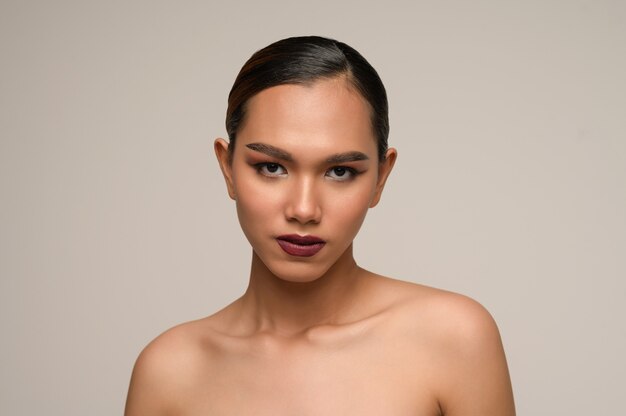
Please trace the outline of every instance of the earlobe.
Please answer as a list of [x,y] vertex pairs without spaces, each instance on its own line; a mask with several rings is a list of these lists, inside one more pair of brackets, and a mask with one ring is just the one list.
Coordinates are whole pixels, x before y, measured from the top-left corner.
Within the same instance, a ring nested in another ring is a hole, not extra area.
[[370,208],[374,207],[379,203],[386,181],[394,166],[397,158],[397,151],[393,148],[389,148],[385,154],[385,158],[379,165],[378,179],[374,195],[370,204]]
[[225,180],[229,196],[231,199],[236,200],[236,195],[233,184],[232,177],[232,167],[230,158],[229,147],[229,143],[221,138],[217,138],[214,143],[214,150],[221,170]]

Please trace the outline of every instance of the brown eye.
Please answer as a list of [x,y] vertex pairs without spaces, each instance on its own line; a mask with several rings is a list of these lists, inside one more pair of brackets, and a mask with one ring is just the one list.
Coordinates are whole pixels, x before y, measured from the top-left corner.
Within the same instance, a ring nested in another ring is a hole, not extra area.
[[258,172],[263,175],[272,177],[277,176],[281,176],[286,174],[286,169],[279,164],[275,163],[260,163],[255,166]]
[[347,167],[342,166],[334,167],[327,171],[326,176],[334,180],[339,181],[346,181],[354,178],[357,173],[355,169]]

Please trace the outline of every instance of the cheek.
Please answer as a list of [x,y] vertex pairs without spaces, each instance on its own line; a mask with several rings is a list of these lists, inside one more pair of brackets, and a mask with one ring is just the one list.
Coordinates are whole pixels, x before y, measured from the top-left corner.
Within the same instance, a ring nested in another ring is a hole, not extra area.
[[275,217],[280,208],[280,197],[279,193],[267,188],[255,178],[242,177],[234,182],[236,194],[236,205],[239,221],[244,232],[249,239],[253,238],[252,233],[255,230],[267,225],[271,218]]
[[349,192],[339,192],[331,196],[328,201],[327,208],[328,219],[333,218],[336,223],[351,234],[356,234],[360,227],[368,211],[373,193],[368,185],[358,189],[354,189]]

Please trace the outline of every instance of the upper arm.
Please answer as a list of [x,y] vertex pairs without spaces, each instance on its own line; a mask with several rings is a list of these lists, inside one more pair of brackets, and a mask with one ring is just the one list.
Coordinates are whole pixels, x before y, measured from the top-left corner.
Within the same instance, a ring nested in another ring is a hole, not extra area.
[[165,370],[162,366],[160,359],[162,352],[158,345],[149,344],[141,353],[137,359],[133,369],[126,403],[125,416],[129,416],[152,415],[157,416],[167,414],[167,388],[164,382]]
[[445,416],[476,416],[483,415],[514,416],[515,412],[511,383],[503,347],[497,326],[490,314],[479,304],[468,298],[458,297],[447,309],[448,314],[445,335],[442,349],[445,355],[442,377],[442,395],[440,405]]
[[189,375],[187,369],[192,365],[193,355],[190,351],[189,344],[181,334],[182,331],[171,330],[154,339],[140,354],[135,363],[132,374],[126,403],[125,416],[143,416],[147,415],[156,416],[172,414],[176,410],[175,405],[180,402]]

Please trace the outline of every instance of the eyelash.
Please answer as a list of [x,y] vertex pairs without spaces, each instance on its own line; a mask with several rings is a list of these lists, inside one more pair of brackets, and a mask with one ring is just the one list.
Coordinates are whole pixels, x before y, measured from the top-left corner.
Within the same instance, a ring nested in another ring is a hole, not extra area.
[[[329,177],[333,180],[339,182],[346,182],[353,179],[361,173],[355,169],[351,167],[345,166],[335,166],[327,170],[325,176]],[[262,162],[254,164],[254,166],[259,174],[268,177],[272,178],[281,176],[286,174],[286,169],[281,165],[277,163],[269,162]],[[334,171],[337,169],[341,169],[349,174],[344,180],[342,176],[338,178],[333,178],[329,176],[329,173]],[[279,173],[273,172],[263,172],[263,170],[271,166],[272,167],[276,167],[276,171],[282,169],[283,172]]]
[[255,167],[258,173],[264,176],[273,177],[277,177],[282,175],[284,173],[279,173],[279,174],[272,172],[268,172],[264,173],[263,170],[264,169],[268,168],[270,166],[274,166],[286,172],[286,169],[281,165],[277,163],[267,162],[261,162],[263,163],[258,163],[254,164]]

